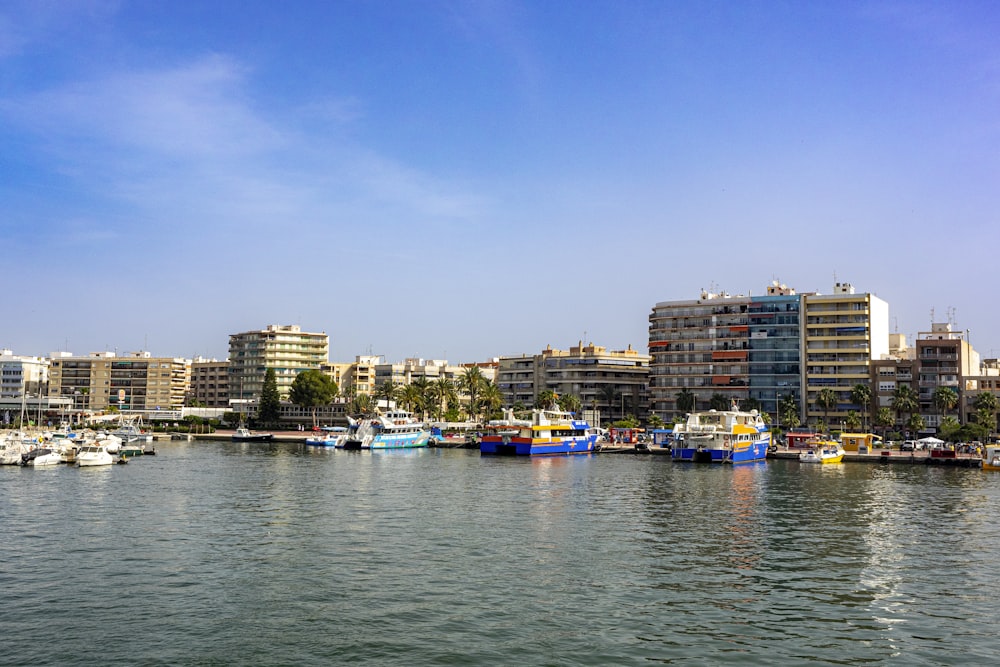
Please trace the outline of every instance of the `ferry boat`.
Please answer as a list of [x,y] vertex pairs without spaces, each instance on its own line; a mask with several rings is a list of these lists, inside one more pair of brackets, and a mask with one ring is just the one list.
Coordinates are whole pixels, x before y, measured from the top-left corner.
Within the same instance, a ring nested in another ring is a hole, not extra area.
[[595,451],[597,436],[586,421],[574,419],[571,413],[555,409],[536,409],[532,411],[531,419],[515,419],[512,411],[508,411],[507,418],[489,422],[487,430],[480,442],[480,454],[524,455],[587,454]]
[[367,449],[376,450],[413,448],[428,446],[429,432],[422,421],[418,420],[409,412],[397,409],[358,420],[348,418],[350,424],[346,435],[334,446],[349,450]]
[[687,461],[713,463],[739,463],[764,460],[771,441],[768,427],[756,409],[748,412],[739,410],[734,404],[733,409],[721,411],[694,412],[689,414],[686,422],[674,426],[672,457],[675,461]]

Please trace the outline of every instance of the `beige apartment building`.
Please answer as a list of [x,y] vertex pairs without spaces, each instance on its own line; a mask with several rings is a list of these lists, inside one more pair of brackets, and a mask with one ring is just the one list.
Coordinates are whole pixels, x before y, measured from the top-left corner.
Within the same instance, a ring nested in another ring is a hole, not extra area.
[[585,345],[581,342],[567,350],[559,350],[548,347],[539,354],[503,357],[498,358],[497,382],[506,408],[519,404],[529,408],[543,391],[550,390],[559,395],[571,394],[581,398],[582,409],[599,412],[604,421],[609,422],[632,415],[645,420],[649,403],[647,391],[650,355],[640,353],[629,346],[625,350],[611,351],[592,343]]
[[76,357],[66,353],[55,353],[50,362],[48,396],[72,398],[73,409],[80,411],[102,411],[112,407],[125,411],[173,410],[182,408],[190,385],[190,360],[152,357],[149,352],[141,351],[119,356],[113,352],[92,353],[85,357]]

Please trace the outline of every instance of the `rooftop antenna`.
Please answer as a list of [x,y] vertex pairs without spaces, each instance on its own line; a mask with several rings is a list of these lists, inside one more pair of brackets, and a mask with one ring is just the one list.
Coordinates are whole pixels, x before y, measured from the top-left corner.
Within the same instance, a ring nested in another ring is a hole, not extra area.
[[894,324],[894,333],[898,333],[898,319],[895,315],[893,318]]
[[935,309],[932,307],[930,311],[931,324],[933,325],[935,318]]

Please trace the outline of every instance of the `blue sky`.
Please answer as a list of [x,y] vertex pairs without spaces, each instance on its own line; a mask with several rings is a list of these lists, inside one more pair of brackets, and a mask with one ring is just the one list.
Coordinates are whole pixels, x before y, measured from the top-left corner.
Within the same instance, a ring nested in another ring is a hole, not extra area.
[[695,298],[701,288],[760,294],[774,278],[801,291],[829,292],[837,280],[877,294],[890,304],[890,329],[913,335],[950,316],[984,356],[1000,356],[1000,320],[995,297],[1000,215],[1000,5],[990,2],[221,2],[8,1],[0,5],[0,226],[4,303],[0,345],[21,354],[148,350],[157,356],[227,357],[228,334],[283,323],[330,334],[333,361],[371,352],[395,361],[412,356],[466,362],[588,342],[646,350],[648,314],[657,301]]

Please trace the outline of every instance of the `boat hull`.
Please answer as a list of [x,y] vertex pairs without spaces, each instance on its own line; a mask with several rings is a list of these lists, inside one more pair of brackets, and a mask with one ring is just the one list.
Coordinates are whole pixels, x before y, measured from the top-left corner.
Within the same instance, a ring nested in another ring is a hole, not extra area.
[[374,450],[397,449],[404,449],[422,447],[427,447],[430,433],[424,432],[419,433],[393,434],[380,434],[373,439],[370,445],[370,449]]
[[564,438],[555,438],[549,439],[494,436],[484,436],[480,442],[480,454],[520,456],[536,456],[570,454],[588,454],[594,452],[597,437],[593,435]]
[[769,443],[769,439],[761,439],[742,449],[734,450],[726,448],[688,448],[676,446],[672,449],[672,458],[676,461],[686,461],[698,463],[731,463],[735,464],[765,460]]

